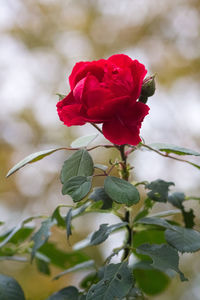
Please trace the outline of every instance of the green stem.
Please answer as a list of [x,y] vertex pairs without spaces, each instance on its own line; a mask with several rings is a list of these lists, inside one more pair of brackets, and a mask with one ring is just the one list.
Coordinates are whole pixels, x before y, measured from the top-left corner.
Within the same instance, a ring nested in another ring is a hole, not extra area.
[[[128,258],[130,252],[130,248],[132,243],[132,230],[129,223],[130,223],[130,212],[127,210],[125,213],[125,215],[123,221],[127,222],[128,224],[126,225],[127,233],[126,247],[125,247],[122,260],[124,260]],[[119,149],[122,161],[122,170],[121,174],[123,179],[127,181],[128,181],[129,177],[129,172],[127,168],[127,157],[125,154],[125,145],[120,145],[118,149]]]
[[121,168],[122,166],[122,170],[121,175],[124,180],[128,181],[129,177],[129,172],[127,168],[127,156],[125,154],[125,145],[120,145],[118,149],[119,149],[122,161]]
[[167,153],[162,153],[162,152],[151,147],[150,146],[143,143],[140,143],[140,145],[160,155],[164,157],[170,158],[178,161],[184,162],[189,164],[193,164],[193,163],[184,159],[179,158],[171,155]]
[[126,246],[124,250],[123,256],[123,260],[124,260],[129,256],[131,244],[132,244],[132,230],[129,223],[130,221],[130,212],[128,211],[126,211],[124,219],[124,221],[128,223],[126,226],[127,230],[127,235]]

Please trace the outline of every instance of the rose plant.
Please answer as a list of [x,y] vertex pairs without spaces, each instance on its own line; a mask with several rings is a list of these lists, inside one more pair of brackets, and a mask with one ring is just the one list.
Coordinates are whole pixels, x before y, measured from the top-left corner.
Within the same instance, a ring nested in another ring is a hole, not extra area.
[[[130,153],[144,149],[155,152],[159,155],[187,163],[199,169],[200,166],[181,157],[185,155],[200,156],[198,152],[185,148],[168,144],[145,144],[140,138],[140,130],[143,119],[149,113],[149,108],[146,103],[149,97],[153,95],[155,90],[155,83],[154,76],[145,77],[147,72],[143,64],[125,55],[120,54],[112,56],[106,60],[102,59],[97,61],[76,63],[69,78],[71,92],[67,95],[59,95],[60,100],[57,104],[57,109],[60,120],[67,126],[82,125],[89,123],[97,129],[110,143],[90,147],[90,143],[96,138],[97,134],[80,137],[72,143],[70,147],[62,147],[38,152],[30,155],[16,165],[8,172],[7,177],[26,165],[37,161],[59,150],[72,151],[71,155],[65,160],[61,172],[62,194],[71,196],[75,206],[65,205],[59,205],[49,217],[30,217],[19,224],[12,230],[0,236],[0,254],[2,259],[26,261],[30,254],[31,261],[35,261],[39,271],[50,276],[50,266],[55,265],[63,271],[53,278],[58,279],[68,273],[86,269],[90,271],[81,282],[79,287],[67,286],[50,296],[48,300],[70,299],[75,300],[148,299],[148,295],[155,295],[161,293],[168,285],[172,277],[178,274],[182,282],[188,280],[179,267],[179,253],[194,252],[200,250],[200,233],[194,229],[194,213],[192,208],[187,212],[184,207],[184,202],[193,198],[182,193],[170,191],[174,184],[161,179],[150,182],[132,182],[128,180],[132,168],[128,161]],[[49,240],[52,226],[58,226],[66,231],[68,240],[72,234],[72,225],[74,218],[101,212],[115,214],[120,219],[118,223],[110,225],[105,223],[101,224],[98,229],[90,234],[83,243],[74,245],[74,250],[70,252],[65,252],[58,249],[56,244]],[[126,234],[125,240],[121,242],[121,247],[113,250],[100,267],[83,252],[85,247],[95,247],[107,240],[112,233],[122,229]],[[25,299],[22,289],[15,279],[1,274],[0,279],[0,292],[2,299],[17,300]],[[94,162],[91,153],[95,148],[115,148],[118,153],[116,159],[105,166]],[[151,210],[158,203],[170,203],[175,209],[161,211],[156,214],[152,214]],[[92,178],[103,175],[104,181],[103,186],[95,186]],[[43,219],[39,228],[26,225],[37,218]],[[182,215],[182,222],[177,223],[172,217],[178,215]],[[60,211],[61,207],[67,208],[64,216]],[[141,187],[145,193],[145,200],[141,195]],[[113,257],[119,258],[117,263],[112,262]],[[20,248],[15,245],[23,245],[23,254]],[[112,175],[114,170],[118,172],[118,176]],[[140,209],[135,205],[140,202]],[[102,130],[98,125],[102,123]]]

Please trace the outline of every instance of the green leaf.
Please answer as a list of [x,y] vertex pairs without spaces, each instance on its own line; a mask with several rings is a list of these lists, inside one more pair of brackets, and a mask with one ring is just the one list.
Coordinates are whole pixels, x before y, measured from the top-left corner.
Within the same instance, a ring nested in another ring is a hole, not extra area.
[[137,221],[144,217],[148,215],[148,210],[146,209],[144,209],[138,213],[134,219],[134,223],[137,223]]
[[187,199],[185,199],[185,195],[184,193],[176,192],[174,193],[168,197],[168,201],[173,205],[181,209],[185,225],[186,228],[193,228],[194,224],[195,226],[194,220],[195,216],[193,210],[193,209],[188,210],[190,211],[185,211],[185,209],[182,203]]
[[[11,230],[2,236],[0,236],[0,242],[1,240],[0,247],[1,248],[7,243],[11,241],[13,242],[11,243],[17,243],[16,239],[23,240],[21,241],[25,240],[27,234],[28,234],[27,230],[24,231],[23,228],[25,225],[26,224],[30,222],[35,219],[41,218],[41,216],[35,216],[33,217],[29,217],[24,220]],[[26,235],[23,237],[24,233]],[[13,236],[15,238],[12,240]]]
[[130,206],[137,203],[140,199],[139,193],[135,186],[124,180],[117,177],[111,176],[107,176],[104,182],[104,188],[107,195],[114,201],[118,203],[126,204],[126,205]]
[[109,235],[110,234],[114,231],[123,227],[127,225],[126,221],[121,223],[119,223],[109,226],[106,225],[108,224],[101,224],[99,229],[95,232],[91,234],[90,234],[84,239],[73,245],[73,249],[75,250],[79,250],[92,245],[97,245],[101,243],[107,239]]
[[163,217],[172,216],[177,214],[181,214],[181,210],[177,209],[173,210],[171,210],[161,211],[157,213],[149,215],[149,217],[155,217],[159,218]]
[[65,219],[67,234],[67,239],[69,239],[69,237],[72,233],[71,228],[71,222],[73,218],[77,217],[77,216],[82,214],[88,207],[91,203],[90,202],[86,202],[86,203],[79,207],[75,209],[70,209],[67,214]]
[[86,300],[86,295],[82,295],[84,294],[80,295],[79,296],[78,300]]
[[185,225],[186,228],[193,228],[194,224],[195,226],[194,219],[195,217],[193,209],[188,210],[190,211],[185,211],[185,209],[183,209],[182,212]]
[[120,228],[124,227],[129,223],[125,222],[123,222],[109,226],[107,225],[109,224],[101,224],[99,228],[96,232],[94,232],[91,238],[90,244],[93,245],[97,245],[105,241],[109,236],[112,232]]
[[153,225],[160,226],[164,228],[170,229],[172,228],[172,224],[171,226],[165,219],[162,219],[154,217],[147,217],[143,218],[137,221],[137,223],[147,224],[149,225]]
[[8,177],[21,168],[28,164],[33,163],[40,160],[49,155],[59,150],[64,150],[64,148],[53,148],[53,149],[41,151],[31,154],[22,160],[18,163],[12,168],[9,171],[6,176],[7,177]]
[[76,251],[84,248],[90,246],[91,238],[92,234],[89,234],[86,238],[78,242],[73,245],[73,250],[74,250]]
[[56,220],[57,225],[60,227],[65,227],[65,223],[64,219],[60,214],[60,206],[58,206],[54,211],[51,218],[53,219],[51,220]]
[[169,224],[166,220],[157,218],[150,217],[148,218],[144,218],[139,220],[137,223],[141,223],[145,224],[152,225],[160,226],[167,229],[165,232],[165,237],[168,243],[177,249],[178,251],[183,252],[194,252],[199,250],[200,248],[200,232],[196,231],[192,229],[176,226]]
[[162,292],[166,289],[170,282],[170,280],[168,276],[159,270],[153,269],[149,262],[144,262],[142,263],[146,263],[148,267],[146,269],[142,268],[140,268],[139,264],[135,266],[134,265],[134,269],[133,273],[137,283],[139,287],[142,291],[148,295],[154,295],[158,294]]
[[148,197],[153,200],[159,202],[167,202],[168,197],[169,187],[175,183],[171,182],[167,182],[160,179],[157,180],[152,182],[145,185],[145,188],[150,190],[151,191],[147,193]]
[[5,300],[25,300],[24,292],[19,284],[14,278],[6,276],[7,275],[0,274],[0,299]]
[[62,94],[58,93],[55,94],[59,97],[59,101],[65,98],[67,95]]
[[91,135],[81,136],[71,143],[71,147],[74,148],[87,147],[91,142],[97,138],[98,134],[93,134]]
[[33,235],[32,240],[34,241],[34,245],[32,249],[31,258],[32,261],[34,257],[39,248],[46,243],[48,239],[51,234],[50,230],[51,228],[55,223],[55,221],[51,219],[45,219],[47,220],[43,221],[41,226],[39,230]]
[[121,262],[123,263],[115,264],[110,264],[106,266],[105,266],[103,278],[98,283],[94,285],[90,288],[86,298],[86,300],[102,300],[121,299],[125,297],[133,286],[134,284],[132,273],[128,266],[128,262]]
[[[152,244],[162,244],[166,243],[165,237],[164,235],[164,231],[159,229],[151,229],[138,231],[134,234],[133,243],[133,247],[136,248],[143,244],[147,243]],[[149,260],[149,257],[145,255],[139,254],[134,250],[133,251],[134,255],[135,255],[141,259],[147,261],[145,260]]]
[[9,256],[6,256],[0,255],[0,261],[4,261],[6,260],[20,262],[28,262],[28,259],[25,257],[20,256],[16,256],[12,255],[12,257],[9,253]]
[[1,239],[4,238],[0,244],[0,248],[1,248],[7,244],[17,232],[21,229],[22,225],[23,224],[19,224],[10,231],[1,237]]
[[83,199],[89,192],[91,188],[92,182],[92,177],[76,176],[77,177],[73,177],[63,184],[62,193],[63,195],[67,195],[66,194],[71,196],[74,202],[77,202]]
[[132,288],[129,292],[126,297],[126,300],[137,300],[135,299],[140,300],[144,300],[144,297],[141,290],[139,288],[133,287],[135,288]]
[[183,207],[183,206],[182,202],[185,201],[185,194],[180,192],[176,192],[172,194],[168,197],[168,202],[169,202],[174,206],[180,209],[184,208]]
[[102,210],[103,205],[102,201],[96,201],[98,202],[93,202],[87,210],[87,213],[100,213],[111,212],[111,209],[108,209],[104,207]]
[[40,248],[39,253],[41,253],[49,258],[51,263],[56,266],[63,269],[68,268],[70,268],[85,261],[88,261],[89,257],[85,254],[79,251],[68,252],[64,252],[63,250],[57,248],[55,244],[47,242]]
[[102,205],[101,209],[108,209],[112,208],[113,201],[105,192],[104,188],[102,187],[96,187],[92,190],[94,191],[90,194],[89,199],[91,199],[95,201],[103,201],[103,205]]
[[9,241],[10,243],[17,244],[17,245],[23,243],[32,233],[34,229],[34,227],[24,227],[20,229],[11,237],[11,239]]
[[148,198],[146,198],[144,202],[144,208],[136,215],[134,219],[134,223],[138,221],[140,219],[148,215],[149,211],[150,210],[151,210],[153,206],[155,203],[155,202]]
[[101,169],[99,170],[106,171],[108,168],[108,166],[100,164],[94,164],[94,168]]
[[55,280],[56,280],[65,275],[71,272],[77,271],[90,268],[93,268],[95,264],[94,260],[89,260],[87,261],[86,261],[82,263],[75,265],[75,266],[68,269],[60,273],[53,278]]
[[36,264],[38,271],[46,275],[50,275],[51,271],[50,273],[49,263],[44,260],[36,258]]
[[76,287],[72,286],[67,286],[69,287],[64,288],[50,296],[47,300],[78,300],[79,293]]
[[148,229],[150,230],[145,230],[139,231],[134,234],[133,244],[135,248],[136,248],[141,245],[145,243],[154,244],[161,244],[166,243],[164,233],[164,231],[162,230]]
[[93,284],[97,283],[99,278],[98,277],[98,276],[96,272],[92,272],[92,273],[87,274],[86,277],[83,278],[80,284],[80,287],[83,289],[88,290],[91,286]]
[[74,218],[78,216],[79,216],[84,213],[87,208],[91,205],[91,202],[87,201],[87,202],[80,206],[72,210],[72,218]]
[[71,227],[72,213],[72,207],[68,212],[66,216],[65,222],[66,224],[67,235],[67,239],[69,239],[69,236],[72,235]]
[[91,156],[90,155],[85,149],[82,149],[77,151],[73,154],[65,161],[61,171],[61,182],[64,183],[70,179],[71,177],[80,176],[92,176],[94,171],[93,161]]
[[149,146],[154,149],[157,150],[168,153],[173,153],[179,155],[189,155],[200,156],[200,153],[190,149],[181,147],[174,145],[170,144],[158,143],[152,143],[154,144],[150,144]]
[[146,255],[150,256],[153,261],[152,266],[157,269],[163,271],[167,271],[171,269],[177,272],[180,276],[181,281],[185,281],[187,280],[184,275],[179,269],[178,267],[179,263],[179,258],[178,253],[175,249],[170,246],[165,244],[159,245],[154,244],[152,245],[148,244],[144,244],[137,248],[137,252]]
[[165,232],[165,237],[168,243],[178,250],[179,251],[183,253],[184,252],[195,252],[199,250],[200,250],[200,232],[199,232],[195,230],[186,228],[175,226],[173,226],[172,229],[167,229]]

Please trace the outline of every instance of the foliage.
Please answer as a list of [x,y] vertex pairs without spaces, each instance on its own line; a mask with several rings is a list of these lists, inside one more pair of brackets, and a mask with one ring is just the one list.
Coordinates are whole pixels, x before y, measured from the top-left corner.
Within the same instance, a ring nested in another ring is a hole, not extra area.
[[0,299],[9,300],[25,300],[24,294],[18,282],[14,279],[10,277],[0,274]]
[[[160,179],[150,182],[144,182],[146,193],[146,198],[143,206],[134,218],[129,213],[140,200],[140,194],[137,187],[140,183],[133,184],[127,181],[128,167],[125,155],[125,146],[115,146],[122,156],[122,161],[108,166],[95,165],[89,151],[88,145],[97,135],[81,137],[72,143],[72,148],[65,149],[76,151],[64,162],[61,172],[62,194],[71,196],[74,202],[74,207],[70,207],[65,215],[61,215],[60,210],[61,206],[56,207],[52,215],[43,220],[39,228],[28,226],[28,223],[38,218],[45,218],[41,216],[28,218],[10,231],[0,235],[0,259],[27,260],[27,255],[31,254],[31,259],[35,261],[38,271],[47,275],[51,275],[51,265],[55,265],[64,270],[53,278],[57,279],[69,273],[92,268],[94,272],[84,278],[80,290],[72,286],[66,287],[50,296],[47,300],[72,299],[106,299],[140,299],[141,295],[155,295],[162,292],[168,285],[171,279],[171,274],[178,273],[182,282],[188,280],[179,268],[179,252],[194,252],[200,250],[200,232],[193,229],[194,223],[194,215],[192,210],[185,212],[184,203],[186,199],[185,194],[169,191],[175,184]],[[121,221],[116,224],[101,224],[98,230],[90,234],[79,246],[74,244],[74,252],[64,252],[56,247],[49,239],[52,227],[57,226],[66,231],[67,239],[73,234],[72,225],[73,219],[92,212],[102,212],[114,213]],[[87,247],[96,246],[104,242],[115,230],[126,230],[127,234],[126,239],[119,249],[114,249],[102,267],[98,268],[94,260],[79,250]],[[0,285],[3,296],[13,300],[16,294],[12,294],[12,286],[16,285],[15,291],[24,299],[21,288],[14,280],[1,275]],[[53,149],[33,154],[12,168],[8,175],[16,171],[27,163],[36,161],[57,151]],[[157,144],[150,147],[158,152],[163,150],[167,153],[197,155],[199,154],[191,150],[174,146],[161,146]],[[163,211],[155,215],[151,215],[151,209],[158,202],[169,203],[174,206],[176,210]],[[171,222],[167,217],[177,214],[182,214],[184,227],[180,224]],[[104,176],[105,178],[103,186],[92,186],[92,180],[94,176]],[[112,257],[123,251],[120,263],[111,263]],[[109,175],[113,168],[117,168],[121,178]],[[8,289],[4,290],[5,280],[11,280],[13,285]],[[129,263],[129,258],[133,255],[139,260],[133,264]],[[23,254],[19,250],[19,246],[24,245]],[[136,150],[147,145],[140,144]],[[96,167],[100,170],[100,174],[95,171]]]

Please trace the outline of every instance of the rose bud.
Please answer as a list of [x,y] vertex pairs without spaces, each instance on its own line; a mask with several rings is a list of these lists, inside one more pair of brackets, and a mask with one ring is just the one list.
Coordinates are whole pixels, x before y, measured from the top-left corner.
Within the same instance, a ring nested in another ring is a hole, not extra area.
[[148,97],[151,97],[155,92],[155,74],[153,75],[148,77],[144,79],[142,86],[141,93],[139,98],[139,102],[146,103],[148,99]]

